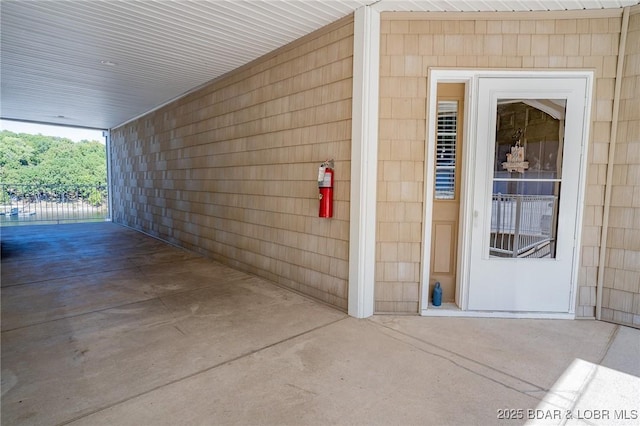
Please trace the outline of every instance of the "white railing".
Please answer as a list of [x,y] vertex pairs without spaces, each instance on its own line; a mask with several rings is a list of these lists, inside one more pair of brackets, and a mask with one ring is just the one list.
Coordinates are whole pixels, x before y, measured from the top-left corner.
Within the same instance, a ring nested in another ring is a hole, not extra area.
[[22,224],[103,221],[108,217],[108,206],[106,185],[46,185],[24,184],[0,183],[0,226],[17,225]]
[[553,257],[555,238],[553,231],[557,200],[556,196],[499,194],[493,194],[492,205],[490,255],[504,257]]

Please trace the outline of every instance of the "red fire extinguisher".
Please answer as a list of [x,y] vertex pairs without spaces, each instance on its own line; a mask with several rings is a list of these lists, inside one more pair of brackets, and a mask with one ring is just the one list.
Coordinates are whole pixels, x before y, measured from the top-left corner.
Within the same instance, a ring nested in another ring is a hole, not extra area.
[[319,217],[330,218],[333,216],[333,196],[334,174],[334,164],[333,160],[328,160],[323,162],[319,169],[318,177],[319,197]]

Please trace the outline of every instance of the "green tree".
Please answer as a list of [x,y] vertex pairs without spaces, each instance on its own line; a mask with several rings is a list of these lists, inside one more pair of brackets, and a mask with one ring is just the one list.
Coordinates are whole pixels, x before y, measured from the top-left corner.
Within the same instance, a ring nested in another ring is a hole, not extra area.
[[75,143],[69,139],[38,135],[18,134],[3,130],[0,134],[0,181],[7,187],[15,186],[11,193],[18,196],[33,195],[42,191],[42,186],[49,186],[54,188],[55,196],[61,193],[76,194],[86,199],[93,194],[92,200],[95,204],[100,197],[94,194],[96,186],[106,187],[106,154],[104,145],[96,141],[83,141]]
[[3,181],[12,181],[16,183],[24,183],[23,179],[28,172],[27,169],[34,167],[34,150],[30,143],[25,143],[18,137],[8,136],[0,138],[0,179]]

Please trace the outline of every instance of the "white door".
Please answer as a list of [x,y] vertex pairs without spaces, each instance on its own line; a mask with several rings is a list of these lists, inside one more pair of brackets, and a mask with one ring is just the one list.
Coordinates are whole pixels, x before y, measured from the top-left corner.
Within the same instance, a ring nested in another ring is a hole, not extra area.
[[588,77],[573,77],[569,78],[545,77],[480,77],[477,86],[477,111],[475,165],[472,182],[472,222],[467,309],[485,311],[571,313],[576,264],[575,247],[578,231],[582,184],[581,179],[586,140],[586,102]]

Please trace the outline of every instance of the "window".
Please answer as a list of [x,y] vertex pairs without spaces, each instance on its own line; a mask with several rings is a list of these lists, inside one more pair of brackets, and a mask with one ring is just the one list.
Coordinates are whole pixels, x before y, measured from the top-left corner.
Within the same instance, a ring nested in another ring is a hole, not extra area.
[[494,147],[493,190],[492,199],[490,257],[555,258],[559,207],[559,197],[562,178],[562,168],[566,103],[565,99],[498,99],[496,115],[496,138]]
[[457,128],[458,114],[458,101],[438,101],[437,114],[436,151],[435,178],[435,199],[440,200],[451,200],[455,199],[455,185]]

